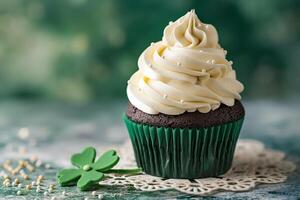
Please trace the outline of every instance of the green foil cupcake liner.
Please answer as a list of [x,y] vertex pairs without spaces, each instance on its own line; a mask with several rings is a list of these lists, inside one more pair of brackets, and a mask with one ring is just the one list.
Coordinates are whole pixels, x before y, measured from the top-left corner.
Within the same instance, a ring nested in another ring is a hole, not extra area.
[[145,173],[156,176],[167,178],[180,178],[191,179],[209,177],[214,177],[226,173],[231,167],[237,140],[243,123],[243,118],[236,121],[227,123],[220,125],[204,128],[177,128],[159,127],[137,123],[131,120],[124,114],[124,120],[127,127],[134,151],[137,165],[142,168]]

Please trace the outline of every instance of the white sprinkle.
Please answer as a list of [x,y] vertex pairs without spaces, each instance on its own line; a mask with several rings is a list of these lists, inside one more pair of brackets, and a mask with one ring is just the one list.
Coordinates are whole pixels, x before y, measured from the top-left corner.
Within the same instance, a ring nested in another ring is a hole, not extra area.
[[48,196],[48,192],[46,190],[44,193],[44,196]]
[[151,42],[151,46],[155,45],[154,44],[154,42]]
[[20,191],[17,191],[17,195],[22,195],[22,191],[18,190]]
[[34,181],[32,181],[31,185],[34,186],[36,185],[36,182]]
[[184,102],[184,100],[180,100],[180,103],[183,104]]
[[209,29],[210,26],[209,25],[205,25],[205,28],[208,29]]
[[50,164],[46,164],[45,167],[46,169],[50,169],[51,167],[51,165]]
[[232,65],[234,63],[231,61],[229,61],[229,64]]
[[89,200],[89,198],[87,197],[85,197],[84,200]]
[[29,138],[30,133],[28,128],[20,128],[18,132],[18,137],[23,140],[25,140]]
[[50,193],[54,192],[53,191],[53,188],[49,188],[48,191]]
[[163,97],[165,99],[169,96],[166,94],[164,94]]
[[206,63],[210,64],[212,62],[209,60],[207,60]]
[[65,196],[66,195],[66,191],[62,191],[62,195]]
[[54,196],[50,199],[52,200],[56,200],[57,198],[58,197]]
[[12,184],[13,187],[17,186],[17,185],[14,181]]
[[98,199],[103,199],[103,195],[101,194],[99,194],[98,197]]
[[37,193],[41,192],[41,190],[42,189],[38,188],[36,190]]
[[170,25],[174,23],[173,21],[170,21],[169,24]]
[[224,50],[224,54],[226,55],[227,54],[227,50]]
[[214,64],[215,64],[216,61],[215,60],[211,60],[211,63]]
[[6,182],[5,185],[6,187],[10,187],[11,186],[10,182]]
[[23,186],[20,182],[17,187],[19,188],[23,188],[21,187]]
[[181,66],[181,63],[179,62],[177,62],[177,66]]
[[92,196],[96,196],[96,191],[94,191],[90,194],[92,194]]
[[35,164],[36,167],[40,167],[42,165],[42,161],[41,160],[37,160]]

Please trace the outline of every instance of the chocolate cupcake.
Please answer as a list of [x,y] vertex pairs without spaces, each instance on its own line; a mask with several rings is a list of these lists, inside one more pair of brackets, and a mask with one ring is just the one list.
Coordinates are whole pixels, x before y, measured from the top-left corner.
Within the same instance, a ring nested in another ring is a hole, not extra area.
[[232,62],[226,59],[226,51],[219,46],[217,30],[211,25],[202,23],[198,18],[194,9],[176,21],[171,23],[165,28],[162,40],[151,44],[141,55],[138,61],[139,70],[128,80],[127,93],[130,102],[124,118],[132,143],[137,163],[147,174],[168,178],[198,178],[218,176],[227,172],[231,165],[236,144],[244,118],[245,112],[240,100],[240,94],[243,90],[243,86],[236,78],[235,72],[232,68]]

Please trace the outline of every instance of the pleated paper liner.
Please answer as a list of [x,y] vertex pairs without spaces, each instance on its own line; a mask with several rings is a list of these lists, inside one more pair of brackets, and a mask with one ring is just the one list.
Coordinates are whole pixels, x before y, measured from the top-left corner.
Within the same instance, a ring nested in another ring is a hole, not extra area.
[[216,126],[205,128],[175,128],[159,127],[137,123],[130,120],[124,113],[124,120],[128,130],[133,147],[137,165],[142,168],[145,173],[156,176],[167,178],[182,178],[191,179],[209,177],[214,177],[225,173],[230,169],[237,141],[243,122],[244,117],[236,121]]

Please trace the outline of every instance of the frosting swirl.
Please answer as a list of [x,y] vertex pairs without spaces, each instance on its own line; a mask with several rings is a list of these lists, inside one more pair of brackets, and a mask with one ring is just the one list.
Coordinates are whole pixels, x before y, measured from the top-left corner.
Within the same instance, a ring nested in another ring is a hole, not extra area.
[[165,29],[162,41],[151,44],[140,56],[138,62],[139,70],[133,74],[128,82],[127,93],[130,102],[136,107],[146,113],[151,114],[155,114],[162,113],[170,115],[177,115],[186,112],[193,112],[197,110],[202,113],[206,113],[219,107],[221,103],[230,106],[234,105],[234,99],[241,99],[240,93],[243,91],[244,87],[236,78],[235,72],[232,68],[232,62],[225,59],[226,51],[221,48],[218,42],[218,35],[216,29],[211,25],[202,23],[198,18],[193,9],[175,22],[171,22]]

